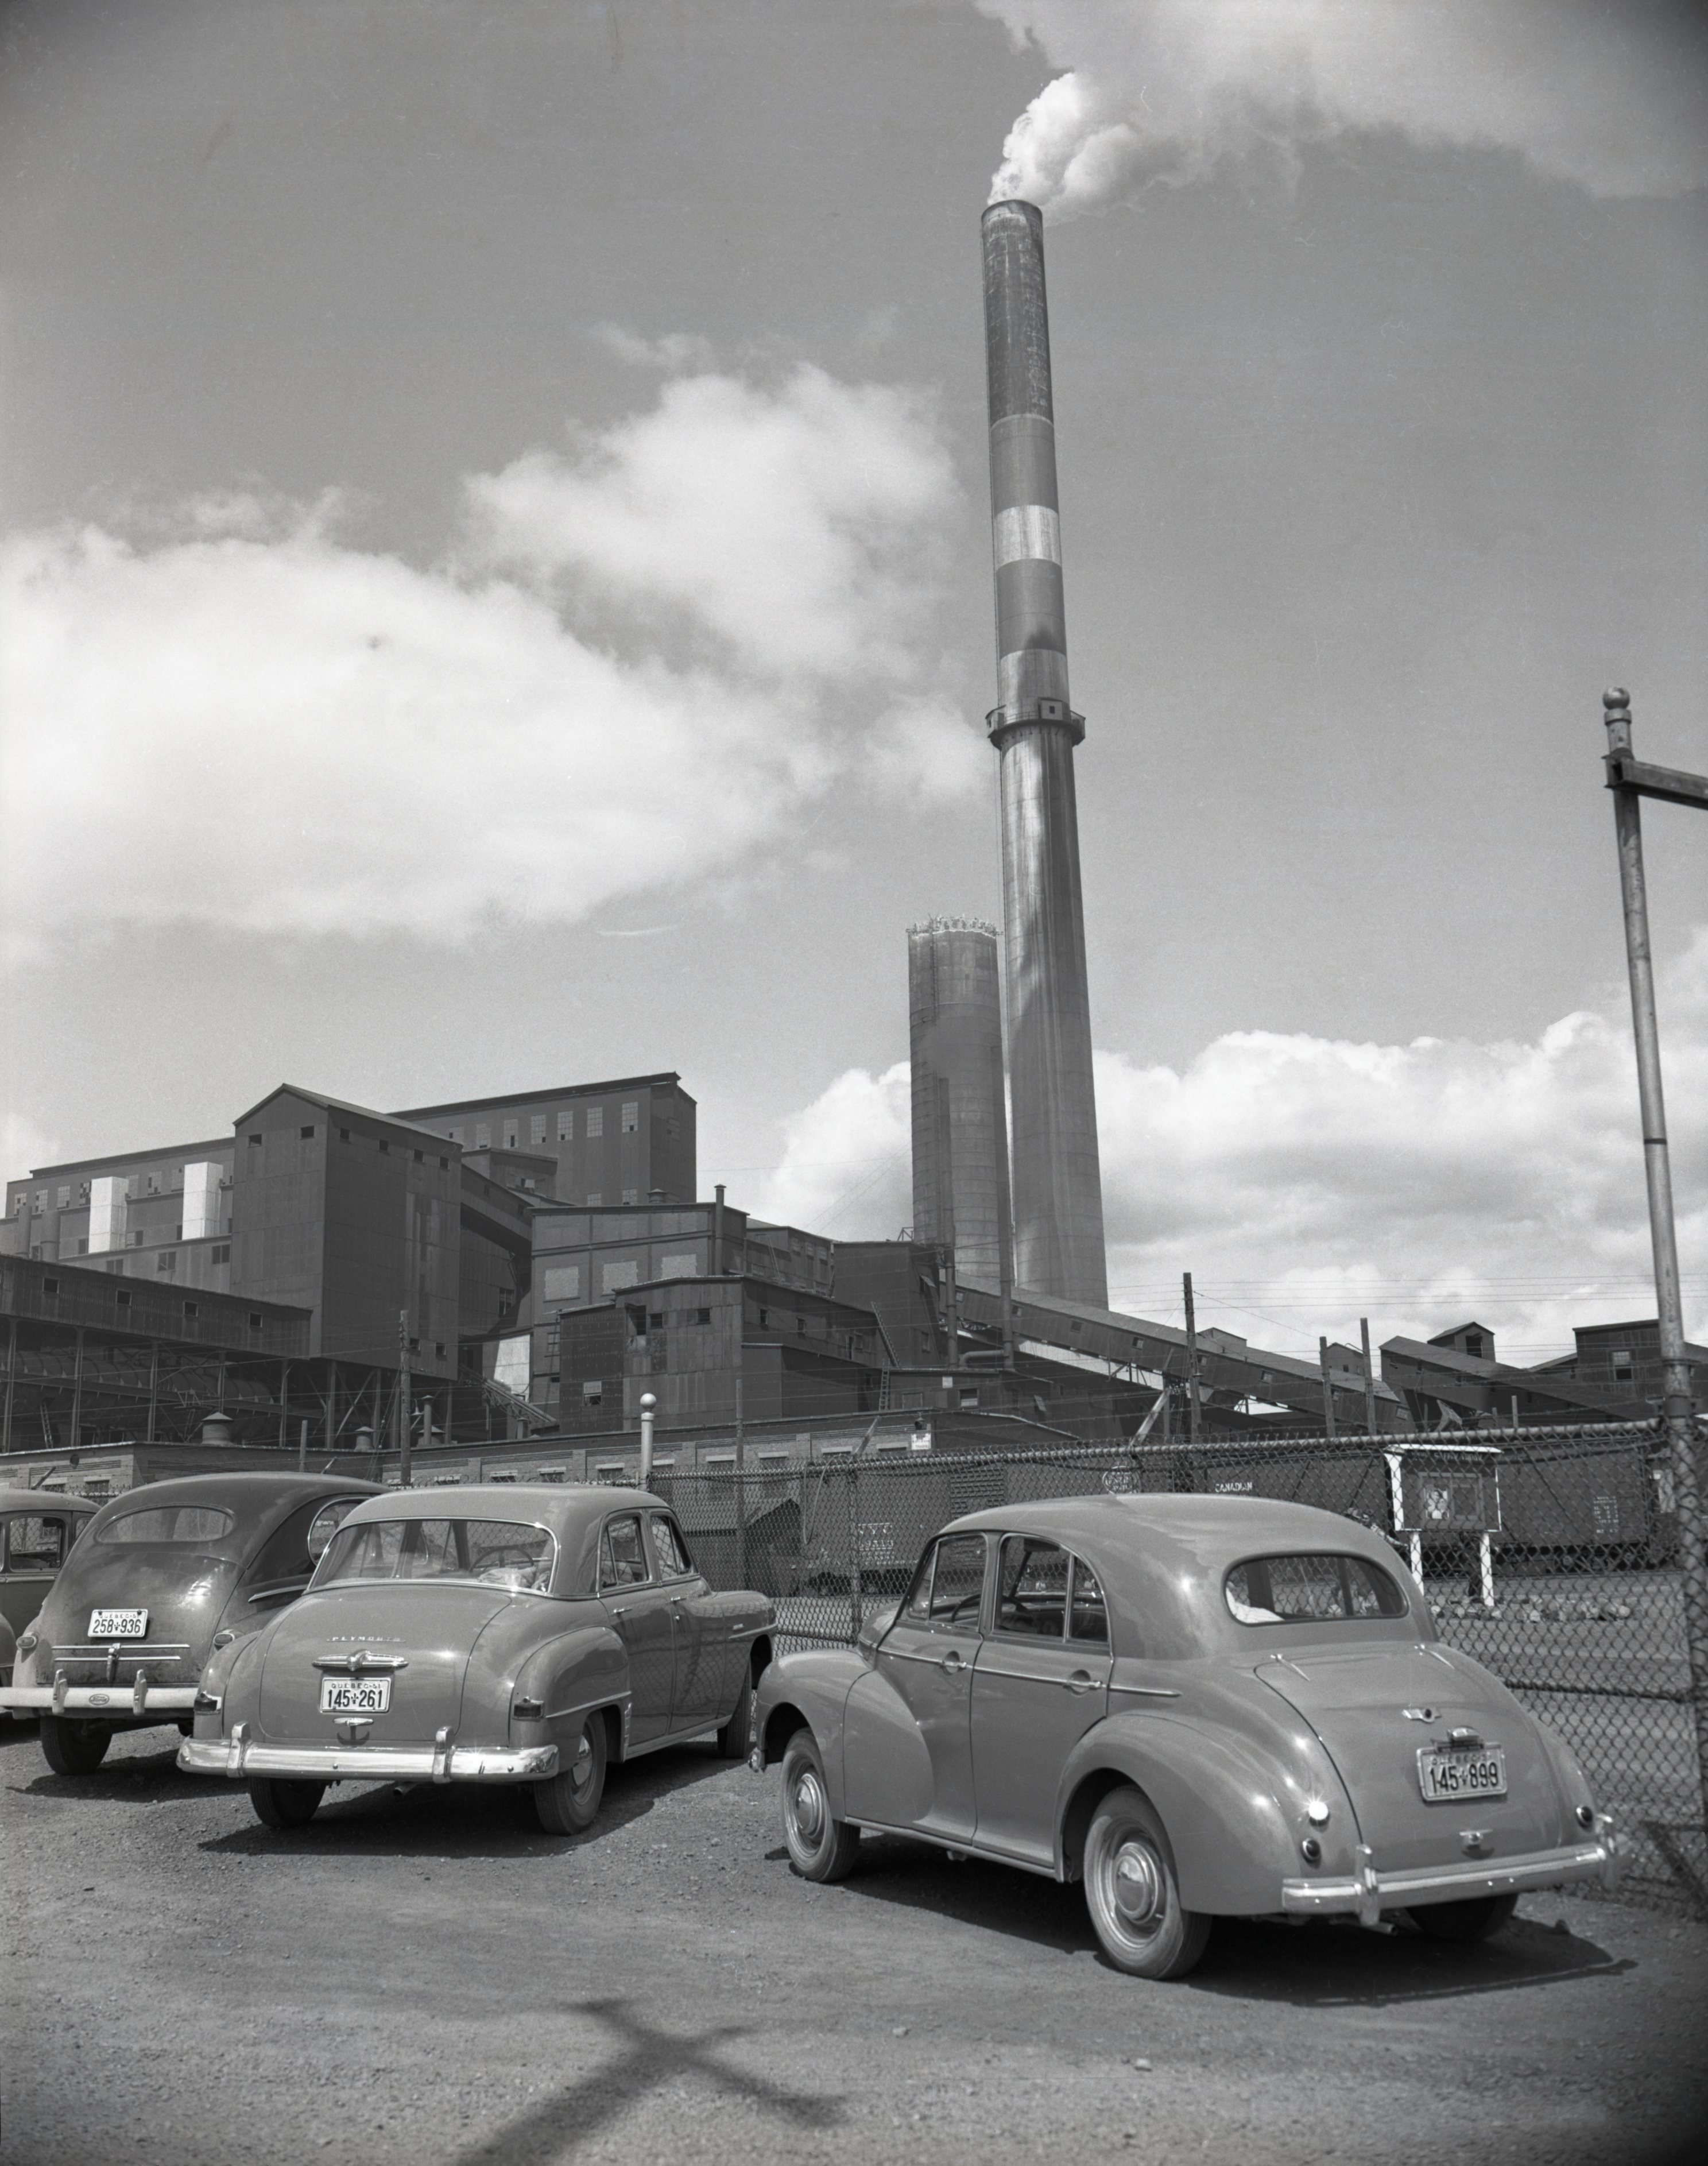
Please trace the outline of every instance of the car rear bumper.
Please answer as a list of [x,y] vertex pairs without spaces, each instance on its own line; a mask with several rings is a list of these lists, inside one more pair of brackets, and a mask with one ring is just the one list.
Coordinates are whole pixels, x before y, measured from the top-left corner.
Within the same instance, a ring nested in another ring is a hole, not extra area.
[[1594,1835],[1568,1846],[1496,1860],[1468,1861],[1463,1864],[1384,1873],[1376,1869],[1368,1847],[1360,1846],[1358,1870],[1352,1876],[1318,1879],[1286,1879],[1282,1883],[1282,1909],[1292,1917],[1351,1913],[1373,1926],[1384,1911],[1592,1881],[1610,1890],[1618,1886],[1623,1867],[1623,1844],[1610,1815],[1598,1814]]
[[139,1680],[134,1686],[68,1686],[61,1677],[50,1687],[10,1685],[0,1689],[0,1709],[23,1717],[54,1714],[122,1720],[151,1715],[163,1720],[192,1712],[197,1692],[196,1684],[161,1686]]
[[558,1747],[553,1744],[514,1748],[454,1745],[444,1737],[431,1746],[401,1746],[362,1745],[268,1744],[250,1741],[245,1725],[239,1724],[229,1739],[187,1739],[178,1751],[177,1765],[182,1771],[245,1780],[259,1777],[316,1781],[361,1780],[448,1783],[452,1781],[530,1782],[550,1778],[558,1772]]

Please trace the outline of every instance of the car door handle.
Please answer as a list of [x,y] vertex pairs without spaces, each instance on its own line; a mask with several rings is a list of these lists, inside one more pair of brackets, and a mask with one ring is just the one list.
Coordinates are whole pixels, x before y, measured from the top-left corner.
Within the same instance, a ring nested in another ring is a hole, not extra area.
[[966,1666],[959,1651],[952,1649],[941,1658],[940,1666],[946,1672],[952,1674],[958,1672]]
[[1082,1670],[1074,1672],[1062,1680],[1068,1689],[1078,1695],[1094,1688],[1095,1681],[1088,1672]]

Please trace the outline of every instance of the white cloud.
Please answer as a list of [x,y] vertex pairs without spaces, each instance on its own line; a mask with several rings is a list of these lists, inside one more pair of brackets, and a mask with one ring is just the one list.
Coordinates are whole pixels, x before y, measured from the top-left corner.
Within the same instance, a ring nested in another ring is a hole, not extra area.
[[[129,542],[103,530],[16,535],[0,549],[0,797],[8,841],[1,891],[11,953],[38,953],[58,934],[119,922],[196,922],[290,933],[403,932],[457,941],[493,918],[568,922],[614,898],[707,877],[784,831],[836,781],[873,769],[857,752],[869,735],[892,762],[902,741],[922,800],[978,782],[951,758],[923,628],[952,473],[931,415],[909,393],[801,372],[772,390],[720,376],[670,383],[654,410],[584,441],[573,457],[539,454],[470,483],[471,522],[455,562],[427,570],[339,541],[333,502],[306,510],[243,494],[183,506],[174,536]],[[895,717],[912,709],[921,717],[910,741]]]
[[909,1065],[903,1061],[877,1075],[860,1068],[843,1072],[815,1101],[785,1122],[783,1159],[762,1191],[757,1210],[765,1218],[846,1239],[891,1238],[912,1218]]
[[924,630],[941,561],[936,519],[955,490],[948,454],[918,395],[891,385],[847,385],[804,366],[774,390],[719,374],[682,378],[666,384],[654,411],[625,421],[567,457],[538,451],[469,485],[473,547],[488,565],[524,570],[565,594],[606,604],[651,623],[684,620],[736,666],[772,678],[904,672]]
[[1199,177],[1223,161],[1265,149],[1289,162],[1300,145],[1352,132],[1397,130],[1423,144],[1505,148],[1523,155],[1538,171],[1604,196],[1668,195],[1708,182],[1708,58],[1700,14],[1670,0],[1557,0],[1547,7],[1507,5],[1505,0],[975,0],[976,6],[1068,72],[1051,82],[1018,119],[1008,137],[992,196],[1024,195],[1059,219],[1156,180],[1177,182]]
[[[1495,1329],[1500,1350],[1525,1362],[1571,1345],[1571,1323],[1654,1313],[1628,1012],[1617,1003],[1561,1018],[1532,1041],[1489,1044],[1426,1038],[1395,1047],[1253,1031],[1222,1036],[1182,1071],[1099,1054],[1096,1076],[1113,1302],[1142,1316],[1178,1318],[1180,1272],[1192,1270],[1203,1318],[1284,1351],[1314,1350],[1319,1333],[1355,1341],[1358,1316],[1369,1315],[1378,1336],[1425,1335],[1473,1314]],[[787,1153],[766,1202],[769,1212],[812,1227],[835,1208],[841,1237],[888,1235],[909,1216],[907,1069],[903,1064],[879,1075],[849,1070],[787,1126]],[[1679,1244],[1693,1334],[1708,1337],[1708,927],[1663,979],[1661,1001]]]

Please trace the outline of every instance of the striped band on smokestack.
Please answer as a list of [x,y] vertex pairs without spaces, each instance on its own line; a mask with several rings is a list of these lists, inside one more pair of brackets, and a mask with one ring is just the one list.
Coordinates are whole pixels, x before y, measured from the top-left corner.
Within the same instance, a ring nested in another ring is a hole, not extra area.
[[1083,734],[1069,699],[1046,304],[1045,293],[1041,213],[1031,203],[1010,199],[989,207],[983,220],[994,553],[995,568],[999,705],[990,718],[993,729],[1024,721],[1061,722]]

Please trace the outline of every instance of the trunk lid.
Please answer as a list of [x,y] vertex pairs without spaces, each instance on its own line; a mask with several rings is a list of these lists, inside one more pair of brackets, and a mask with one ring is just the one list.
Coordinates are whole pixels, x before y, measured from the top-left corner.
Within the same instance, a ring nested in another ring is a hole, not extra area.
[[[195,1552],[178,1545],[76,1549],[43,1608],[42,1646],[34,1658],[37,1678],[47,1683],[60,1668],[74,1686],[110,1683],[129,1688],[139,1668],[145,1669],[152,1683],[168,1686],[195,1683],[210,1651],[212,1637],[239,1575],[240,1565],[233,1557]],[[95,1613],[101,1609],[146,1612],[146,1633],[136,1638],[93,1637],[89,1629]]]
[[268,1636],[259,1697],[259,1732],[268,1742],[335,1742],[339,1715],[319,1708],[323,1677],[350,1677],[351,1660],[365,1654],[375,1658],[371,1664],[356,1663],[356,1676],[390,1678],[390,1705],[372,1716],[367,1743],[431,1746],[440,1728],[458,1731],[467,1664],[475,1642],[486,1626],[513,1599],[507,1590],[456,1584],[414,1586],[394,1583],[335,1588],[303,1597],[282,1616]]
[[[1299,1649],[1258,1663],[1255,1674],[1310,1723],[1341,1774],[1379,1873],[1480,1857],[1494,1859],[1557,1846],[1568,1839],[1565,1804],[1532,1720],[1499,1682],[1450,1649],[1390,1644],[1351,1649]],[[1455,1730],[1468,1733],[1505,1754],[1507,1794],[1425,1801],[1420,1780],[1419,1749],[1446,1746]],[[1465,1838],[1473,1830],[1483,1838],[1473,1848]]]

